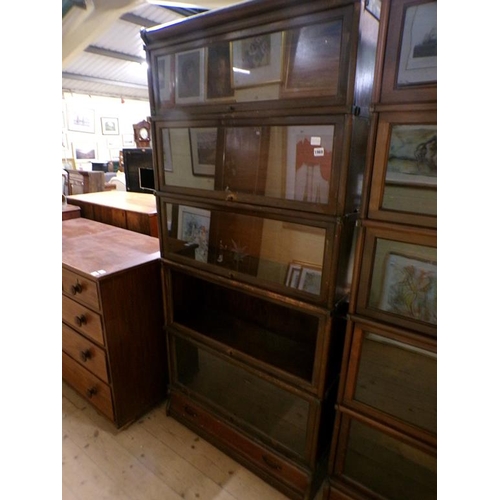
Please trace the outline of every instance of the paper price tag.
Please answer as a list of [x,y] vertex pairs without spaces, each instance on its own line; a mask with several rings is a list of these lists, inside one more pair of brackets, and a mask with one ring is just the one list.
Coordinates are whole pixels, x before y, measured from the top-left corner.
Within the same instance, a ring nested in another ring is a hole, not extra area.
[[320,157],[324,156],[324,148],[320,147],[316,147],[315,149],[314,147],[314,156],[316,157]]
[[321,144],[321,137],[316,136],[312,136],[310,141],[312,146],[320,146]]

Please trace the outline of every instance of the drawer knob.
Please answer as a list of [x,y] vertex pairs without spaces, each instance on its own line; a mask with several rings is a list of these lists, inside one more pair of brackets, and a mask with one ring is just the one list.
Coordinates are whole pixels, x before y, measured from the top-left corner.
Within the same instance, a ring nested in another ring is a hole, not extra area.
[[71,291],[72,295],[75,295],[82,292],[82,286],[80,283],[76,283],[76,284],[71,286]]
[[89,359],[91,358],[91,353],[90,349],[86,349],[86,350],[80,352],[80,357],[83,362],[85,362]]
[[97,388],[94,386],[89,388],[86,391],[88,397],[91,398],[95,395],[97,394]]
[[80,326],[85,325],[87,321],[86,318],[84,314],[75,317],[75,321],[78,326]]

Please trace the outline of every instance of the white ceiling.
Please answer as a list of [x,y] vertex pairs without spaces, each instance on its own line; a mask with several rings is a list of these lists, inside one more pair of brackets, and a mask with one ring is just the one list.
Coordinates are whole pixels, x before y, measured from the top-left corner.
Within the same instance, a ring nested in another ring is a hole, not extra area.
[[62,90],[68,92],[148,100],[147,73],[145,65],[140,63],[146,58],[140,34],[141,29],[177,20],[204,10],[226,7],[241,2],[233,0],[202,0],[178,2],[148,0],[68,0],[72,5],[62,19]]

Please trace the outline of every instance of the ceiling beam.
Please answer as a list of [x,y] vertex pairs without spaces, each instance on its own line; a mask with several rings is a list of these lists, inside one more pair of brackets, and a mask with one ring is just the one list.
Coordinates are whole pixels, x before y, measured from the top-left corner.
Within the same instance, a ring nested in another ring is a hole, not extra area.
[[120,19],[133,24],[147,28],[153,27],[158,25],[158,23],[142,17],[131,13],[126,13],[121,16],[120,15]]
[[111,80],[73,73],[66,72],[62,72],[62,79],[76,80],[95,83],[120,87],[133,88],[144,90],[148,89],[148,85],[137,84],[135,83]]
[[140,64],[146,62],[145,58],[135,56],[121,52],[111,50],[102,48],[96,46],[90,45],[85,50],[85,52],[90,53],[97,55],[118,59],[126,61],[138,63]]

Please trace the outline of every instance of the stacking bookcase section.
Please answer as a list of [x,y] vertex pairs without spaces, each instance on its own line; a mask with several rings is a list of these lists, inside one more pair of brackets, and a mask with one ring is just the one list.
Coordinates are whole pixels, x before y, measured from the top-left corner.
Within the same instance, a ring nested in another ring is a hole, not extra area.
[[339,372],[345,326],[345,318],[338,316],[332,317],[328,310],[283,296],[265,294],[259,288],[248,286],[236,286],[233,281],[213,276],[208,273],[193,272],[189,267],[171,264],[163,270],[169,277],[168,287],[175,298],[169,303],[168,324],[169,331],[191,337],[233,358],[253,366],[263,372],[293,384],[319,397],[323,397],[336,381],[336,376]]
[[324,500],[365,500],[434,499],[437,495],[437,116],[437,0],[386,0],[366,3],[374,14],[379,6],[380,23],[371,108],[372,114],[357,235],[347,326],[337,396],[334,431],[323,495]]
[[437,337],[437,236],[434,230],[409,226],[385,224],[366,220],[363,224],[361,242],[362,247],[356,308],[356,313],[367,317],[434,337]]
[[253,0],[191,17],[183,21],[142,30],[149,67],[152,142],[155,177],[170,375],[168,412],[293,499],[313,499],[325,476],[334,424],[334,405],[338,386],[352,276],[355,226],[359,216],[370,122],[369,106],[373,82],[378,22],[361,0]]
[[338,428],[334,430],[338,437],[338,449],[335,456],[334,469],[337,479],[331,489],[329,498],[348,499],[377,499],[381,498],[417,500],[429,500],[437,498],[437,457],[435,448],[397,431],[393,428],[364,417],[341,407],[337,415]]
[[[160,214],[163,220],[167,220],[170,231],[161,235],[162,254],[170,260],[201,269],[245,283],[331,308],[347,295],[350,285],[349,260],[356,217],[352,216],[329,218],[300,218],[302,214],[271,211],[258,208],[242,207],[236,212],[232,206],[202,204],[198,202],[184,201],[168,203],[174,199],[162,197],[160,201]],[[179,242],[192,252],[179,252],[183,247]]]

